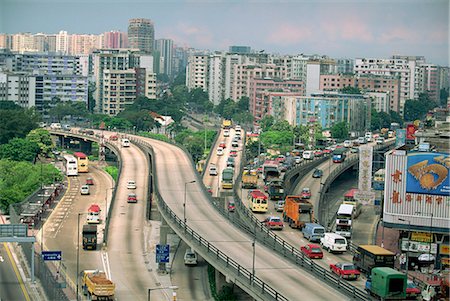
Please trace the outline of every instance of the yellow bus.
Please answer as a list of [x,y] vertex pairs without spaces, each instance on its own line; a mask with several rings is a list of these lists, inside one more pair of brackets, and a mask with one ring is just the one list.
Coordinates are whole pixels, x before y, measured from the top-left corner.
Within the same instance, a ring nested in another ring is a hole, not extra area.
[[76,152],[73,154],[77,161],[78,171],[80,173],[85,173],[89,172],[89,161],[88,156],[81,152]]
[[249,203],[249,207],[252,212],[263,212],[263,213],[268,211],[268,199],[266,195],[262,192],[259,190],[254,190],[249,192],[248,197]]

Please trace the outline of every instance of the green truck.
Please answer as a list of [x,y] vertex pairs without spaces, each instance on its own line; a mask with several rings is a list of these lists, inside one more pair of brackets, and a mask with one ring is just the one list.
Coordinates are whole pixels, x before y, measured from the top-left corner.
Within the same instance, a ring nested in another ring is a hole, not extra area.
[[366,280],[365,288],[370,294],[377,297],[382,300],[406,300],[407,279],[406,275],[400,272],[388,267],[376,267],[371,270],[371,274],[367,281]]
[[96,250],[97,248],[97,225],[85,224],[82,229],[82,245],[84,250],[89,250],[87,249]]
[[280,200],[284,199],[285,193],[284,195],[283,181],[281,180],[274,180],[268,183],[268,189],[269,199],[272,200]]

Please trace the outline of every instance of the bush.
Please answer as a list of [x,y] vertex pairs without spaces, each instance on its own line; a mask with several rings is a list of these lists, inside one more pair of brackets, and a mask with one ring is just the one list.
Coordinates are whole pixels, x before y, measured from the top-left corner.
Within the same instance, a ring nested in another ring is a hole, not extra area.
[[118,178],[118,168],[114,166],[108,166],[104,168],[105,171],[109,174],[110,174],[113,179],[117,182]]

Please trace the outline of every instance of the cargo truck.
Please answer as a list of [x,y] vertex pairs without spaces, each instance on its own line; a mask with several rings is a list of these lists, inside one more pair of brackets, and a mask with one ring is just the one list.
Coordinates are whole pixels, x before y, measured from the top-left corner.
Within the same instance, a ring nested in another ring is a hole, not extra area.
[[84,295],[88,295],[88,300],[114,300],[115,289],[115,285],[112,281],[108,279],[106,275],[103,271],[95,270],[84,270],[82,273],[82,290]]
[[232,121],[227,119],[224,119],[222,122],[222,128],[225,129],[230,129],[232,124]]
[[268,183],[268,189],[269,199],[272,200],[280,200],[284,198],[284,194],[283,181],[279,180],[274,180]]
[[365,288],[370,294],[375,296],[382,300],[406,300],[407,279],[406,275],[389,267],[377,267],[372,269],[370,277],[366,280]]
[[283,217],[284,221],[288,223],[291,228],[303,228],[305,225],[305,223],[314,223],[314,218],[313,205],[309,201],[304,199],[300,196],[286,196],[285,203],[283,211]]
[[233,175],[234,173],[233,168],[225,168],[222,172],[222,188],[225,189],[232,189],[233,187]]
[[375,245],[359,245],[353,257],[353,264],[361,271],[370,274],[372,269],[376,267],[389,267],[394,268],[394,253],[379,246]]
[[242,188],[251,189],[256,189],[257,187],[258,176],[255,174],[245,173],[247,174],[243,174],[242,179]]
[[88,225],[83,225],[82,232],[82,243],[83,249],[88,250],[88,249],[95,250],[96,250],[97,246],[97,225],[90,225],[86,224]]

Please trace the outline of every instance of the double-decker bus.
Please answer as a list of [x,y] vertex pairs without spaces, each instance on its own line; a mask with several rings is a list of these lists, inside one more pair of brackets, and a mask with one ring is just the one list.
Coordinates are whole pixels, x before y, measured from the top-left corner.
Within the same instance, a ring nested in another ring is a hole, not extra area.
[[268,199],[266,195],[262,192],[258,190],[253,190],[249,192],[248,197],[249,203],[249,207],[252,212],[267,212],[268,208]]
[[80,173],[85,173],[89,172],[89,160],[87,155],[81,152],[76,152],[73,154],[76,159],[77,159],[77,165],[79,174]]
[[349,204],[351,204],[353,202],[357,202],[356,198],[355,200],[355,195],[358,190],[357,188],[353,188],[349,190],[344,194],[344,203]]
[[63,167],[65,172],[67,176],[77,176],[78,174],[78,166],[76,158],[73,155],[67,154],[63,156]]
[[385,178],[385,169],[380,169],[374,173],[373,182],[373,189],[376,190],[384,190]]

